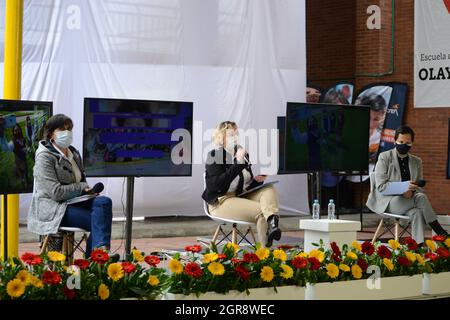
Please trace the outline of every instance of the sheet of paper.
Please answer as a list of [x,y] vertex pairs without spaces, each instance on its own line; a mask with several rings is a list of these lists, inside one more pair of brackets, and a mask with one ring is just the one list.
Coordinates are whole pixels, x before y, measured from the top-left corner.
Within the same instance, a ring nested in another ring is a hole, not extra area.
[[85,201],[89,200],[96,197],[98,195],[93,195],[87,194],[89,195],[85,195],[73,198],[67,201],[67,203],[68,205]]
[[401,195],[407,191],[409,187],[410,182],[409,181],[406,181],[402,182],[390,182],[388,186],[382,193],[384,195]]

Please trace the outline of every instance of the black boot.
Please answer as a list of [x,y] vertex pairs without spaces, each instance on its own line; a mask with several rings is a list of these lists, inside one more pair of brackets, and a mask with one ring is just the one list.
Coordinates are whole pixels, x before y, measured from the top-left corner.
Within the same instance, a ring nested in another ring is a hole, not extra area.
[[449,235],[447,231],[443,228],[437,220],[435,220],[429,224],[433,231],[438,235],[442,235],[448,237]]
[[270,247],[272,246],[273,240],[278,240],[277,241],[281,239],[281,231],[278,226],[279,217],[277,215],[273,215],[268,218],[267,223],[268,221],[267,240],[266,247]]

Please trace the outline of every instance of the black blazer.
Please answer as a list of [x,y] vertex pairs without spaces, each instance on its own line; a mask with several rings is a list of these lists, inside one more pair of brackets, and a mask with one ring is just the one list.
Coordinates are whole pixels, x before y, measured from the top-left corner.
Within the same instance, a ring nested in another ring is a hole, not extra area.
[[[203,200],[212,205],[217,202],[217,198],[226,194],[232,181],[239,175],[239,181],[236,193],[238,195],[243,192],[244,177],[242,171],[247,169],[253,179],[253,175],[248,153],[245,156],[245,163],[238,163],[235,157],[223,148],[219,148],[208,153],[207,162],[205,167],[206,171],[205,180],[206,178],[206,188],[202,195]],[[253,180],[248,189],[253,188],[263,183]]]

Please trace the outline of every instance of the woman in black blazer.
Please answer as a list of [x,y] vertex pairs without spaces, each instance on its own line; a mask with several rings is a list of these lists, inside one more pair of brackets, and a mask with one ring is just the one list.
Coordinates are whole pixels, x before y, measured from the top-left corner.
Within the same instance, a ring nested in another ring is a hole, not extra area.
[[210,215],[236,220],[251,222],[255,223],[257,227],[258,241],[268,247],[272,246],[273,240],[281,240],[281,231],[278,225],[279,220],[278,211],[278,197],[276,189],[271,185],[239,197],[241,193],[264,183],[266,176],[254,176],[252,171],[248,153],[242,147],[237,144],[238,128],[235,122],[225,121],[218,125],[213,136],[213,142],[219,147],[209,152],[206,165],[206,188],[201,196],[208,204]]

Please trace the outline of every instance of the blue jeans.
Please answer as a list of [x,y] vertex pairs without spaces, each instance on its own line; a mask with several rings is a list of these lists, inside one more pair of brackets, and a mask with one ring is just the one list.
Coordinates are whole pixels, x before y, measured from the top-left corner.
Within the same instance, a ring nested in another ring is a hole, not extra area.
[[110,198],[103,196],[99,196],[91,200],[67,206],[66,211],[61,223],[61,227],[75,227],[84,229],[90,232],[86,248],[86,257],[90,256],[92,248],[95,248],[103,246],[110,247],[112,223],[112,201]]

